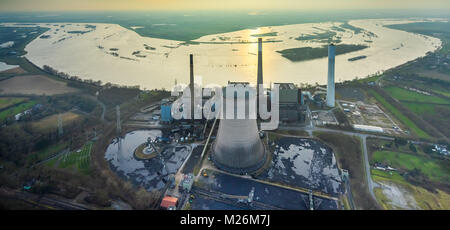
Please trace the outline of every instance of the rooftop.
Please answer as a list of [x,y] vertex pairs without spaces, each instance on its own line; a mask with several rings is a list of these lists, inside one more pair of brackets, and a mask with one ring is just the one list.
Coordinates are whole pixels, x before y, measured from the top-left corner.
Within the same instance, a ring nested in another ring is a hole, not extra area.
[[165,197],[164,197],[162,201],[160,206],[163,208],[176,207],[176,206],[178,199],[179,198],[167,196]]

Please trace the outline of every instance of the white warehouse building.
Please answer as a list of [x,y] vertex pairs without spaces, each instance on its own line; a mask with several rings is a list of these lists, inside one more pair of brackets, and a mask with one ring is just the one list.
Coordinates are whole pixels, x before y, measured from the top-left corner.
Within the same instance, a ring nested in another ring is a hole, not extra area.
[[376,126],[362,125],[354,124],[353,127],[354,129],[362,131],[375,132],[384,133],[383,128]]

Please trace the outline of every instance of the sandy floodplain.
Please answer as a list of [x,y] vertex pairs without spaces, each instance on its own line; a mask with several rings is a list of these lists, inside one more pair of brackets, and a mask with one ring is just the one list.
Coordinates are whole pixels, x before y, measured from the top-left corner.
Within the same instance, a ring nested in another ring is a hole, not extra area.
[[[355,20],[348,22],[351,26],[362,28],[360,32],[344,27],[342,23],[327,22],[265,27],[243,30],[227,33],[204,36],[191,43],[146,37],[142,37],[134,31],[115,24],[79,23],[69,23],[35,24],[34,26],[47,27],[51,29],[26,46],[26,56],[30,61],[39,66],[48,65],[55,69],[83,79],[90,79],[117,84],[133,86],[138,85],[143,89],[163,88],[171,89],[176,79],[178,83],[187,83],[189,78],[189,53],[194,54],[195,76],[201,76],[204,85],[210,83],[224,85],[229,81],[241,81],[256,82],[257,44],[258,35],[263,37],[264,42],[263,49],[264,83],[283,82],[325,84],[327,76],[327,59],[323,58],[299,62],[293,62],[283,57],[277,51],[291,48],[310,47],[320,47],[328,44],[318,39],[304,40],[294,39],[300,36],[315,35],[329,31],[336,32],[334,38],[340,40],[342,44],[357,44],[369,46],[369,48],[336,56],[336,81],[352,80],[356,77],[361,78],[389,69],[415,59],[435,50],[441,46],[441,41],[437,38],[405,32],[384,27],[386,25],[417,22],[413,20],[376,19],[378,20]],[[366,58],[351,62],[347,59],[365,54]],[[31,26],[15,24],[1,24],[5,26]]]

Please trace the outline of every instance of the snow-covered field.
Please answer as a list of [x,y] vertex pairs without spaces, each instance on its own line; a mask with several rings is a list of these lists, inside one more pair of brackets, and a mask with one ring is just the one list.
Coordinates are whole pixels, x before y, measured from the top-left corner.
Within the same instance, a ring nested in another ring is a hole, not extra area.
[[[387,28],[383,25],[407,23],[415,21],[387,20],[352,20],[348,24],[364,29],[359,33],[344,27],[339,23],[313,23],[266,27],[205,36],[195,40],[200,44],[185,44],[184,42],[146,37],[142,37],[134,31],[115,24],[79,23],[70,23],[34,24],[51,29],[42,35],[49,38],[36,38],[26,48],[26,56],[30,61],[39,66],[48,65],[55,69],[83,79],[91,79],[131,86],[138,85],[142,88],[171,88],[176,80],[180,83],[187,83],[189,78],[189,54],[194,53],[195,75],[202,76],[203,84],[212,83],[224,85],[229,81],[243,81],[256,82],[257,46],[257,34],[277,35],[262,37],[266,41],[276,41],[263,43],[264,83],[273,82],[313,83],[326,84],[327,68],[327,60],[324,58],[300,62],[292,62],[275,52],[290,48],[308,47],[319,47],[327,44],[317,39],[301,41],[294,39],[300,36],[319,34],[328,31],[336,32],[335,38],[340,39],[343,44],[360,44],[370,46],[367,49],[336,56],[336,80],[341,81],[364,77],[397,66],[421,56],[440,47],[441,41],[435,38]],[[351,62],[346,59],[365,54],[367,58]],[[18,26],[12,23],[2,26]]]

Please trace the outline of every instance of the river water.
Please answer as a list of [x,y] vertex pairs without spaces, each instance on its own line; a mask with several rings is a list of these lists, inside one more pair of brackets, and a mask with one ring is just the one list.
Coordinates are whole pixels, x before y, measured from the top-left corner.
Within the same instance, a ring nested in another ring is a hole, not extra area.
[[[336,33],[334,39],[340,40],[342,44],[366,45],[370,48],[336,56],[336,82],[366,77],[386,70],[423,56],[428,52],[435,50],[442,45],[440,39],[387,28],[385,25],[408,23],[416,21],[375,19],[373,20],[352,20],[349,25],[363,29],[359,32],[344,27],[342,23],[334,22],[300,24],[257,28],[204,36],[194,41],[199,43],[189,44],[172,40],[143,37],[133,31],[114,24],[95,24],[95,29],[87,28],[85,24],[52,23],[52,24],[34,24],[51,28],[44,35],[48,38],[37,38],[26,47],[27,57],[30,61],[39,66],[48,65],[55,69],[83,79],[90,79],[130,86],[138,85],[143,89],[164,88],[169,89],[174,85],[175,79],[179,83],[187,83],[189,79],[189,54],[194,54],[195,72],[197,83],[201,77],[203,84],[215,84],[224,85],[229,81],[241,81],[256,82],[257,60],[257,35],[264,35],[263,54],[264,83],[283,82],[318,84],[325,84],[327,79],[327,59],[323,58],[299,62],[293,62],[283,57],[277,51],[293,48],[326,46],[328,42],[316,38],[321,34],[330,31]],[[366,58],[351,62],[347,59],[362,55],[368,56]],[[309,40],[297,40],[301,36],[311,36]],[[18,26],[15,24],[2,24],[6,26]],[[79,33],[75,31],[84,31],[87,33]]]

